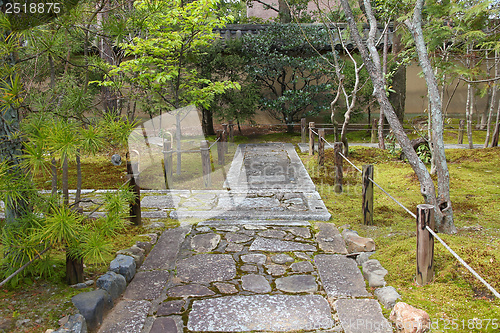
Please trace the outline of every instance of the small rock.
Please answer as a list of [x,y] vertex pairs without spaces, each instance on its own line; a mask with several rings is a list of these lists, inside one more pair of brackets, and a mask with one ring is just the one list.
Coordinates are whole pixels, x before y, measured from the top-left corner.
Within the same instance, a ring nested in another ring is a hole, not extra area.
[[94,285],[94,280],[88,280],[84,282],[88,287],[90,287]]
[[249,230],[266,230],[267,228],[267,227],[259,225],[257,225],[247,224],[243,226],[244,229]]
[[287,267],[286,266],[270,264],[270,265],[265,265],[267,273],[273,276],[281,276],[285,274],[287,269]]
[[158,316],[167,316],[173,314],[181,314],[183,308],[185,304],[185,300],[173,300],[175,301],[170,301],[161,303],[158,308],[158,310],[156,314]]
[[290,232],[294,235],[303,238],[311,238],[311,234],[309,229],[305,227],[290,227],[286,229],[286,230]]
[[364,263],[370,259],[368,258],[376,252],[362,252],[356,257],[356,261],[358,265],[358,266],[362,266],[363,264]]
[[361,237],[354,231],[346,229],[342,233],[342,237],[343,235],[346,245],[348,253],[363,252],[370,252],[375,250],[375,243],[371,238],[367,238]]
[[226,246],[225,251],[228,252],[239,252],[243,250],[243,245],[234,243],[230,243]]
[[215,229],[218,231],[231,232],[235,232],[239,230],[240,230],[240,228],[236,226],[217,226]]
[[276,279],[276,288],[282,291],[290,293],[313,292],[317,291],[317,285],[314,276],[308,275],[293,275],[285,277]]
[[246,263],[263,264],[265,263],[267,258],[266,255],[262,254],[247,254],[241,256],[241,260]]
[[52,333],[56,332],[56,331],[52,329],[48,329],[44,332],[47,333]]
[[98,288],[105,290],[109,293],[112,299],[115,300],[120,297],[121,294],[125,291],[126,287],[126,280],[124,276],[116,273],[112,271],[108,271],[107,273],[99,277],[96,284]]
[[258,268],[256,266],[252,265],[242,265],[240,269],[245,272],[249,272],[256,273],[258,272]]
[[276,254],[271,257],[272,262],[273,262],[277,264],[284,264],[296,261],[291,257],[289,255],[283,254]]
[[215,283],[216,288],[218,289],[220,293],[225,294],[234,294],[238,292],[238,291],[234,285],[229,283],[222,283],[219,282]]
[[145,257],[145,251],[141,248],[140,248],[135,245],[133,245],[133,246],[127,249],[121,250],[116,253],[119,254],[128,256],[130,256],[135,259],[136,269],[137,269],[141,266],[144,261]]
[[210,228],[206,226],[201,226],[203,227],[197,227],[196,230],[200,232],[210,232],[212,231],[211,228]]
[[145,226],[148,229],[153,230],[157,229],[161,229],[165,228],[165,224],[162,222],[154,222],[149,225]]
[[271,288],[269,282],[263,276],[254,274],[248,274],[250,275],[245,275],[241,277],[242,284],[242,288],[245,290],[250,291],[256,293],[267,293],[271,291]]
[[104,315],[113,307],[113,302],[108,292],[99,288],[98,290],[93,291],[79,294],[72,297],[72,301],[75,306],[84,317],[87,324],[89,330],[94,330],[102,323]]
[[20,319],[18,320],[17,320],[15,325],[19,328],[23,326],[31,321],[31,319]]
[[277,230],[271,229],[269,230],[265,230],[258,233],[258,236],[269,238],[283,239],[287,233],[282,230]]
[[60,319],[59,320],[58,322],[59,326],[63,326],[64,325],[68,322],[69,318],[69,316],[66,316]]
[[110,271],[123,275],[126,279],[127,282],[131,281],[135,274],[136,270],[136,263],[133,257],[126,255],[119,254],[110,264]]
[[142,236],[149,237],[150,238],[150,242],[151,244],[155,244],[157,242],[158,236],[156,233],[151,233],[147,234],[143,234],[138,236]]
[[362,265],[363,275],[368,282],[370,287],[384,287],[386,283],[384,279],[385,275],[389,272],[383,268],[379,261],[374,259],[372,259],[367,261]]
[[88,288],[88,286],[84,283],[79,283],[72,285],[69,287],[76,289],[81,289]]
[[203,233],[205,234],[201,234],[194,236],[191,240],[191,248],[197,252],[209,252],[215,249],[219,243],[220,239],[221,241],[221,236],[217,234],[213,233]]
[[397,292],[395,288],[391,286],[387,286],[382,288],[376,289],[374,293],[377,297],[380,303],[384,305],[384,307],[388,309],[392,309],[395,305],[397,300],[401,298],[401,295]]
[[421,333],[425,332],[429,330],[431,321],[429,315],[424,311],[416,308],[406,303],[402,302],[398,302],[394,307],[390,315],[389,319],[394,322],[399,330],[404,333]]
[[136,241],[136,246],[144,250],[145,252],[145,254],[147,254],[151,251],[152,247],[152,244],[149,242]]
[[304,273],[310,272],[314,271],[314,268],[312,264],[308,261],[300,261],[302,262],[297,262],[293,263],[290,267],[291,268],[293,272]]
[[311,257],[308,255],[302,252],[294,252],[294,254],[297,258],[307,260],[311,260]]
[[69,316],[67,322],[59,329],[57,331],[53,331],[53,333],[87,333],[87,326],[85,318],[80,314],[77,314]]
[[225,235],[225,237],[228,242],[235,243],[244,243],[249,241],[253,238],[251,237],[241,233],[230,232]]

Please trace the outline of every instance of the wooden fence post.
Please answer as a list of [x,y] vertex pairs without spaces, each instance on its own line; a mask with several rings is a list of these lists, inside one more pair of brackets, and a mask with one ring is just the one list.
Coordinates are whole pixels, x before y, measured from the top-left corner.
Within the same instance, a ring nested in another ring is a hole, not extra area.
[[377,141],[377,129],[378,119],[374,119],[372,120],[371,135],[371,143],[376,143]]
[[129,203],[129,211],[130,215],[129,220],[134,225],[141,225],[141,213],[140,192],[140,188],[134,175],[134,170],[138,170],[137,163],[132,163],[127,157],[127,173],[130,178],[130,185],[135,197],[133,202]]
[[343,189],[343,162],[341,154],[343,145],[342,142],[335,142],[334,145],[334,152],[335,176],[334,189],[336,193],[342,193]]
[[205,187],[207,187],[211,186],[211,164],[210,160],[209,143],[207,140],[202,140],[200,144],[201,157],[202,161],[203,178]]
[[325,142],[323,141],[325,132],[324,128],[320,128],[322,129],[318,129],[318,165],[320,166],[324,166],[325,154]]
[[427,204],[421,204],[417,206],[417,216],[416,220],[417,230],[417,269],[416,280],[417,284],[422,286],[431,282],[434,276],[434,263],[433,259],[434,251],[434,238],[430,232],[426,228],[428,225],[431,230],[434,230],[434,206]]
[[228,125],[226,124],[222,124],[223,130],[222,136],[223,140],[223,145],[225,154],[226,153],[228,153],[228,143],[227,145],[228,137]]
[[234,126],[233,121],[228,121],[229,133],[229,141],[232,143],[234,143]]
[[223,141],[222,135],[223,137],[223,132],[219,130],[217,132],[217,136],[219,140],[217,143],[217,149],[218,163],[219,165],[223,165],[225,162],[225,156],[223,144],[224,144]]
[[312,131],[315,127],[315,122],[309,122],[309,156],[315,155],[314,154],[314,134]]
[[301,118],[301,143],[306,143],[306,118]]
[[169,184],[172,182],[172,157],[171,142],[165,139],[164,138],[163,145],[163,169],[166,188],[167,189],[171,188]]
[[459,121],[459,127],[458,140],[458,144],[462,144],[463,143],[464,131],[465,123],[465,119],[464,121],[463,119]]
[[373,225],[373,182],[369,180],[373,178],[373,173],[374,169],[373,165],[363,165],[362,174],[362,206],[364,225]]

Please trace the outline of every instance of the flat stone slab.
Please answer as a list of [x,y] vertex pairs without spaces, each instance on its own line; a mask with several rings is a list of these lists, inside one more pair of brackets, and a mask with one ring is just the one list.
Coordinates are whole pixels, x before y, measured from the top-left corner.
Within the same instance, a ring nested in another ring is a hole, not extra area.
[[195,284],[188,285],[183,285],[170,288],[167,292],[168,297],[196,297],[211,296],[216,294],[213,291],[204,286]]
[[151,302],[142,300],[138,301],[134,300],[123,300],[117,304],[108,315],[103,324],[98,331],[98,333],[115,333],[119,332],[136,333],[141,333],[148,313],[151,306]]
[[249,241],[253,238],[249,236],[241,233],[232,232],[225,234],[225,237],[228,242],[235,243],[244,243]]
[[242,219],[220,220],[208,220],[198,223],[199,226],[213,226],[226,225],[229,223],[233,225],[250,226],[250,225],[258,227],[277,226],[312,226],[308,221],[302,220],[290,219],[292,220],[269,220],[264,218],[262,219],[255,219],[251,220],[247,219]]
[[150,331],[150,333],[177,333],[177,327],[176,323],[174,319],[169,317],[162,317],[164,318],[159,318],[155,319],[155,320]]
[[236,268],[235,263],[231,255],[225,254],[199,254],[177,262],[177,277],[181,279],[182,282],[207,283],[218,281],[223,281],[233,279],[236,275]]
[[128,299],[145,300],[151,300],[155,299],[160,296],[161,291],[165,288],[169,277],[169,271],[143,271],[136,274],[124,293],[124,298]]
[[302,261],[300,262],[296,262],[292,264],[291,264],[290,268],[291,268],[293,272],[302,273],[314,272],[314,268],[312,264],[308,261]]
[[243,255],[241,256],[241,260],[246,263],[263,264],[266,262],[267,257],[263,254],[255,254],[251,253],[253,254],[249,254]]
[[269,238],[283,239],[285,237],[286,233],[285,231],[280,230],[268,229],[270,230],[265,230],[258,233],[257,235],[262,237]]
[[326,292],[329,297],[337,298],[354,297],[365,297],[370,295],[366,290],[365,283],[362,275],[354,260],[341,255],[317,254],[314,259],[315,264],[318,270],[321,281]]
[[317,291],[317,286],[315,277],[311,275],[293,275],[285,277],[276,279],[276,288],[282,291],[290,293],[313,292]]
[[156,315],[159,316],[166,316],[174,314],[178,314],[182,313],[182,310],[185,305],[185,301],[183,300],[173,300],[175,301],[170,301],[161,303],[158,308]]
[[168,270],[173,269],[175,265],[175,261],[181,244],[184,240],[185,237],[192,227],[190,225],[185,227],[180,227],[164,231],[154,247],[145,260],[140,269],[141,271],[148,270],[160,270],[158,269]]
[[147,208],[170,209],[176,208],[181,200],[179,196],[165,195],[146,195],[141,201],[141,207]]
[[256,293],[266,293],[271,292],[271,288],[269,283],[265,277],[260,275],[254,274],[248,274],[241,277],[242,284],[242,288],[245,290],[250,291]]
[[271,261],[277,264],[283,264],[290,263],[295,261],[295,259],[290,256],[286,254],[276,254],[271,257]]
[[285,241],[271,238],[267,238],[257,237],[252,243],[250,247],[250,251],[259,251],[278,252],[301,251],[317,251],[316,247],[311,245],[297,242],[289,241]]
[[293,234],[293,235],[304,238],[310,238],[311,236],[310,230],[308,228],[298,227],[288,227],[290,228],[286,228],[286,230]]
[[324,223],[318,222],[317,224],[319,231],[316,236],[319,248],[325,252],[332,253],[347,254],[347,251],[345,243],[337,228],[333,224],[329,223]]
[[335,304],[340,321],[345,333],[380,333],[393,332],[391,323],[383,316],[381,308],[378,302],[372,299],[339,299]]
[[215,249],[219,243],[221,236],[217,234],[213,233],[205,233],[207,234],[203,234],[195,235],[191,240],[191,248],[197,252],[209,252]]
[[237,288],[232,284],[228,283],[224,283],[218,282],[219,283],[215,283],[216,288],[218,289],[220,293],[225,294],[234,294],[238,292]]
[[209,332],[217,331],[224,332],[267,331],[279,332],[322,329],[331,329],[334,324],[328,303],[324,298],[318,295],[254,295],[250,296],[230,296],[201,300],[197,300],[193,302],[192,310],[189,315],[187,327],[190,331]]

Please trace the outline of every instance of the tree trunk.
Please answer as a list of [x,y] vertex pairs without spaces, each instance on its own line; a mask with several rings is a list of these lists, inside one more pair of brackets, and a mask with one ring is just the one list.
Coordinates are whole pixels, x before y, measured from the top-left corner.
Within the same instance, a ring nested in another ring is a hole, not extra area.
[[70,256],[70,255],[67,248],[66,257],[66,281],[68,285],[73,285],[79,283],[83,283],[83,259],[76,259]]
[[181,174],[181,134],[181,116],[177,112],[176,117],[176,137],[177,157],[177,163],[176,174],[179,175]]
[[467,92],[466,113],[466,128],[468,141],[469,149],[473,149],[472,129],[473,107],[474,102],[473,101],[473,89],[471,84],[467,84]]
[[[405,112],[406,92],[406,66],[402,65],[399,65],[392,77],[392,89],[394,92],[389,92],[389,99],[392,105],[400,122],[403,123],[404,119]],[[399,25],[396,19],[393,23],[393,34],[392,53],[395,60],[397,55],[402,51],[404,47],[401,41],[402,37],[402,33],[398,33]]]
[[211,135],[215,135],[215,131],[213,125],[213,120],[212,111],[204,107],[201,107],[202,113],[202,129],[205,136]]
[[62,172],[62,182],[63,200],[63,204],[66,206],[70,205],[69,204],[69,193],[68,174],[68,158],[64,157],[63,161]]
[[437,182],[438,191],[437,195],[437,199],[434,205],[436,210],[436,224],[439,231],[446,233],[455,233],[457,232],[453,219],[453,213],[450,196],[449,171],[447,165],[444,146],[443,133],[444,128],[442,112],[442,103],[436,78],[433,71],[425,43],[422,28],[422,10],[425,0],[417,0],[414,11],[412,22],[408,20],[405,22],[410,30],[414,39],[419,60],[420,65],[423,71],[427,86],[431,109],[431,118],[432,133],[431,144],[436,167],[438,181]]
[[286,1],[284,0],[278,0],[279,6],[279,15],[280,23],[290,23],[292,22],[292,18],[290,9]]
[[52,177],[51,188],[51,195],[53,196],[57,195],[57,168],[56,159],[54,158],[52,158],[51,163],[51,173]]
[[74,207],[76,210],[79,206],[79,203],[81,199],[82,181],[82,171],[81,166],[80,149],[77,149],[76,161],[77,175],[77,185],[75,197],[75,203]]
[[[351,35],[357,46],[360,52],[373,83],[374,89],[374,94],[384,112],[385,116],[391,127],[403,151],[419,180],[421,187],[421,191],[426,203],[433,205],[442,217],[441,206],[437,204],[434,184],[426,167],[417,155],[398,118],[391,103],[386,95],[380,65],[380,59],[377,51],[375,47],[371,47],[369,51],[360,36],[356,22],[350,6],[348,0],[340,0],[349,24]],[[451,229],[441,224],[438,229],[445,231]],[[444,147],[442,140],[438,150],[442,147],[444,152]],[[369,2],[365,0],[365,5],[371,7]],[[442,207],[445,209],[451,210],[451,207]],[[370,10],[371,17],[373,15]]]
[[[496,93],[497,95],[498,88],[496,84],[495,83],[491,89],[491,101],[489,105],[489,109],[488,116],[486,124],[486,127],[487,131],[484,145],[484,149],[488,147],[491,134],[491,125],[494,107],[495,107],[496,97]],[[498,61],[497,61],[499,54],[498,50],[496,50],[495,53],[495,77],[498,77],[500,74]],[[500,103],[499,101],[499,105],[500,107]]]

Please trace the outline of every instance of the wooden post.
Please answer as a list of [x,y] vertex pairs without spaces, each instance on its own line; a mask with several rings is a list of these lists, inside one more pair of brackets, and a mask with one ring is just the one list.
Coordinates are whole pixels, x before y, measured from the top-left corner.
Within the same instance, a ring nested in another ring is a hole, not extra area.
[[342,193],[343,189],[343,163],[342,156],[340,155],[342,151],[342,142],[335,142],[334,145],[334,152],[335,176],[334,189],[336,193]]
[[324,166],[325,154],[325,142],[323,141],[325,132],[324,128],[320,128],[322,129],[318,129],[318,165],[320,166]]
[[140,193],[140,188],[134,175],[134,170],[137,170],[137,163],[133,163],[127,158],[127,173],[130,178],[130,185],[135,197],[133,202],[129,204],[130,210],[130,222],[135,225],[141,225],[141,216]]
[[223,140],[224,153],[228,153],[228,143],[227,145],[228,137],[228,125],[226,124],[222,124],[223,130],[222,136]]
[[373,225],[373,182],[369,180],[373,178],[373,172],[374,168],[373,165],[363,165],[362,176],[362,206],[364,225]]
[[462,144],[463,143],[464,131],[465,123],[465,119],[464,121],[463,119],[459,121],[459,127],[458,140],[458,144]]
[[312,131],[314,128],[315,130],[315,123],[313,122],[309,122],[309,156],[315,155],[314,154],[314,135],[315,135]]
[[434,230],[435,223],[434,218],[434,206],[427,204],[421,204],[417,206],[417,216],[416,220],[417,232],[417,269],[416,280],[417,284],[422,286],[431,282],[434,276],[434,264],[433,260],[434,250],[434,238],[430,232],[426,228],[427,225],[432,230]]
[[171,188],[169,184],[172,182],[172,157],[171,142],[165,139],[164,138],[163,145],[163,169],[166,188],[167,189]]
[[234,143],[234,125],[232,121],[228,121],[229,133],[229,141],[232,143]]
[[217,145],[217,149],[218,163],[219,165],[223,165],[225,162],[225,157],[223,143],[223,139],[222,137],[223,133],[221,130],[217,130],[217,137],[219,140],[216,145]]
[[206,140],[202,140],[200,144],[200,149],[202,162],[203,178],[205,187],[207,187],[211,186],[211,165],[210,161],[209,142]]
[[306,118],[301,118],[301,143],[305,143],[307,142],[306,135]]
[[374,119],[372,120],[371,135],[371,143],[376,143],[377,141],[377,131],[378,119]]

